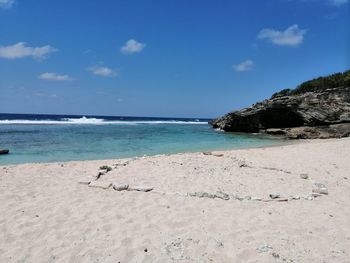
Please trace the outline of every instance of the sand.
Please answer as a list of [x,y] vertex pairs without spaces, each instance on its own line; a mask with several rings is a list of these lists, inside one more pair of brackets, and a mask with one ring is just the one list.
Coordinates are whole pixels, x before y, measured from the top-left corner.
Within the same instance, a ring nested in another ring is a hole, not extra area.
[[[9,165],[0,167],[0,262],[201,262],[350,262],[350,138],[345,139],[305,141],[297,144],[276,147],[214,152],[208,155],[201,153],[188,153],[131,159],[38,164]],[[128,185],[131,191],[117,191],[112,188],[89,187],[86,183],[95,179],[101,165],[110,165],[113,169],[90,184],[97,186]],[[318,188],[315,183],[323,183],[329,192],[312,198],[311,191]],[[150,192],[134,191],[143,187],[154,187]],[[275,194],[281,198],[271,199],[269,194]]]

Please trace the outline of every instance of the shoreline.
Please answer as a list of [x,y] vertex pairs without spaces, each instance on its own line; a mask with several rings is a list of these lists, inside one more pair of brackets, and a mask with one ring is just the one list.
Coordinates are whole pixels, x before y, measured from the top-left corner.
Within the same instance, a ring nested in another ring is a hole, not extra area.
[[[290,145],[222,151],[212,151],[211,154],[200,152],[118,159],[11,165],[0,167],[0,201],[0,224],[2,231],[0,238],[0,251],[5,262],[162,262],[300,262],[346,262],[350,256],[350,178],[348,172],[350,168],[350,137],[345,139],[309,140]],[[110,166],[111,170],[105,170],[104,165]]]

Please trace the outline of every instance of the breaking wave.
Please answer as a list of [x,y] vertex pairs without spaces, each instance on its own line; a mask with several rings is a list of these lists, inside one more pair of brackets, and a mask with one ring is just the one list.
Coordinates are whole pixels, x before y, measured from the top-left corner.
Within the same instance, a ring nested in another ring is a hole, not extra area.
[[0,120],[0,125],[11,124],[17,124],[40,125],[110,125],[114,124],[125,125],[130,124],[128,125],[147,124],[207,124],[207,122],[199,121],[189,121],[167,120],[154,120],[134,121],[112,120],[108,120],[96,118],[89,118],[85,117],[79,118],[63,118],[59,120],[26,120],[22,119],[14,120]]

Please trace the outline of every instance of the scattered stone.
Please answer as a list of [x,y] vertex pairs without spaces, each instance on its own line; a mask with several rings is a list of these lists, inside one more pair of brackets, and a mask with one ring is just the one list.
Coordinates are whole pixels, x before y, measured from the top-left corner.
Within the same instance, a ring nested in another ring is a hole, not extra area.
[[247,200],[251,200],[251,196],[245,196],[244,199]]
[[321,197],[322,195],[323,194],[315,193],[311,193],[311,196],[315,198],[317,197]]
[[284,202],[290,201],[287,199],[289,198],[285,198],[279,197],[281,198],[277,198],[273,199],[273,201]]
[[296,195],[297,196],[291,196],[291,200],[300,200],[300,196]]
[[94,181],[93,181],[87,186],[91,187],[105,189],[107,189],[111,187],[112,183],[108,182]]
[[105,172],[99,172],[96,177],[96,181],[97,180],[103,175],[105,175]]
[[212,153],[210,152],[203,152],[202,151],[203,155],[212,155]]
[[266,244],[264,245],[263,245],[256,249],[256,251],[257,249],[259,253],[267,252],[272,249],[274,249],[272,247]]
[[189,196],[203,198],[209,198],[214,199],[215,197],[215,195],[205,192],[196,192],[194,193],[188,193]]
[[319,194],[328,195],[328,189],[326,188],[316,188],[312,189],[312,192],[315,193]]
[[245,161],[241,160],[238,161],[238,165],[241,169],[243,167],[247,167],[248,166]]
[[303,179],[308,179],[309,178],[308,174],[302,173],[301,175],[300,173],[300,178]]
[[106,165],[100,166],[99,170],[100,169],[101,170],[105,170],[106,173],[112,170],[112,167]]
[[229,200],[230,198],[228,194],[224,192],[220,191],[218,191],[217,193],[216,191],[215,198],[219,198],[225,200]]
[[148,252],[148,249],[146,248],[145,247],[144,252]]
[[155,187],[141,186],[137,186],[135,187],[129,187],[128,190],[133,191],[148,192],[153,190],[154,188]]
[[314,185],[319,188],[326,188],[326,186],[322,183],[318,182],[314,182]]
[[128,190],[129,186],[128,184],[118,184],[114,183],[113,185],[113,189],[117,191],[123,191]]
[[274,194],[270,194],[269,197],[272,199],[276,199],[280,197],[280,195],[276,193],[272,193]]
[[212,154],[213,156],[218,157],[223,157],[225,155],[223,154]]
[[235,195],[231,195],[232,198],[237,200],[242,201],[245,199],[239,196],[234,194]]
[[78,184],[87,185],[89,185],[91,181],[92,180],[85,179],[87,180],[82,180],[78,181]]
[[275,252],[273,252],[272,255],[274,258],[280,258],[279,254],[278,254]]
[[326,186],[322,183],[318,182],[315,182],[314,184],[315,188],[311,191],[314,193],[322,194],[327,195],[328,195],[328,190]]

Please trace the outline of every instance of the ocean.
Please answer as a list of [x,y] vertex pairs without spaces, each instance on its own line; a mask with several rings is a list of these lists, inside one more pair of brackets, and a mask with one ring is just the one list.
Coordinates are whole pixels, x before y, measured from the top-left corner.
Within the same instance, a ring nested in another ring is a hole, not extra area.
[[0,155],[0,165],[40,162],[56,162],[78,160],[89,160],[121,158],[147,155],[166,154],[186,152],[235,149],[252,147],[269,146],[286,143],[285,141],[268,136],[226,133],[213,129],[208,123],[209,119],[179,118],[120,117],[103,116],[61,115],[4,114],[0,114],[0,149],[10,149],[10,155]]

